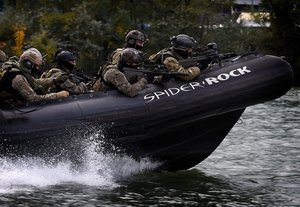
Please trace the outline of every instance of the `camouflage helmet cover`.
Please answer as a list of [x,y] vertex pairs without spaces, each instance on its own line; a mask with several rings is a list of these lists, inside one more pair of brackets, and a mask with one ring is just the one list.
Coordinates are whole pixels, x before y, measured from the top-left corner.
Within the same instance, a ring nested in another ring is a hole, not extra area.
[[145,42],[146,42],[147,38],[145,34],[144,33],[137,30],[132,30],[128,32],[127,33],[125,37],[125,42],[128,43],[128,41],[133,40],[131,39],[135,40],[139,40]]
[[127,48],[123,50],[121,54],[120,61],[125,62],[129,64],[141,65],[142,61],[142,59],[143,53],[140,51],[133,48]]
[[41,58],[43,58],[40,52],[35,48],[28,48],[30,49],[25,50],[20,57],[20,62],[23,62],[24,60],[28,60],[34,64],[40,66],[43,64],[43,59]]

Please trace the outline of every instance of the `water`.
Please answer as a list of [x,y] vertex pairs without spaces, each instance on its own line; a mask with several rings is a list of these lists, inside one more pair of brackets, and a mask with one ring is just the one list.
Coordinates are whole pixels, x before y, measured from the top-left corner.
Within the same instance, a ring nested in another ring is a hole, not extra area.
[[106,155],[95,152],[93,144],[87,150],[85,168],[79,171],[74,170],[68,161],[50,165],[37,158],[22,158],[13,161],[6,158],[0,158],[0,206],[8,207],[13,206],[82,206],[90,207],[95,206],[213,206],[217,207],[264,206],[300,206],[300,89],[293,89],[284,96],[274,101],[250,107],[246,110],[241,119],[222,143],[210,157],[190,170],[173,173],[166,172],[158,173],[149,171],[158,164],[145,160],[137,162],[129,157],[114,154]]

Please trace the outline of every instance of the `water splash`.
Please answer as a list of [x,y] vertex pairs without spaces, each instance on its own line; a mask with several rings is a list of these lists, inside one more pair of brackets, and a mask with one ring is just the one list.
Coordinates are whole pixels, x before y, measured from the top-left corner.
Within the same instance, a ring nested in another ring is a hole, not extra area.
[[84,139],[83,147],[84,149],[83,154],[79,155],[83,161],[79,168],[74,168],[73,163],[68,160],[62,161],[55,163],[50,163],[41,158],[34,157],[8,158],[4,157],[0,158],[0,193],[13,193],[17,191],[23,191],[32,190],[36,188],[41,188],[53,185],[57,185],[67,183],[74,183],[91,186],[94,186],[105,189],[109,189],[118,187],[118,181],[124,179],[129,176],[157,167],[159,163],[152,162],[148,159],[144,159],[137,161],[130,157],[125,155],[119,154],[117,149],[115,149],[115,153],[105,153],[103,146],[105,144],[102,133],[95,133],[88,136],[88,139]]

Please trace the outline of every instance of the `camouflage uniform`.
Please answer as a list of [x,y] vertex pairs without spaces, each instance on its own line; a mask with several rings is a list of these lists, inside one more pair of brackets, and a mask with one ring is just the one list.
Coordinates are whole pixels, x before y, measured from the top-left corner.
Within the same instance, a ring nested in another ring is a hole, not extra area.
[[117,88],[121,92],[128,96],[132,97],[138,95],[138,92],[142,90],[148,82],[144,77],[137,77],[136,75],[130,76],[132,75],[126,76],[123,70],[123,67],[127,67],[136,68],[142,63],[142,52],[133,48],[124,48],[120,49],[116,49],[110,57],[110,61],[104,69],[102,75],[104,82],[108,84]]
[[107,60],[111,63],[110,64],[116,65],[118,62],[120,58],[122,52],[124,48],[119,48],[114,51],[113,52],[109,58],[109,60]]
[[7,61],[8,59],[7,55],[5,53],[5,51],[4,53],[1,49],[0,52],[0,68],[1,68],[3,63]]
[[120,91],[128,96],[132,97],[138,95],[138,92],[142,90],[147,83],[147,80],[144,78],[142,78],[135,83],[131,84],[128,81],[124,73],[123,73],[118,69],[116,65],[109,65],[107,68],[106,72],[103,77],[105,82],[114,86]]
[[49,87],[49,92],[57,92],[63,90],[69,91],[72,94],[79,94],[84,93],[88,91],[88,86],[84,83],[79,80],[71,74],[67,69],[63,70],[58,68],[52,68],[52,69],[42,75],[43,78],[56,78],[62,76],[66,76],[66,77],[65,81],[59,84],[53,85],[50,89]]
[[90,92],[91,91],[103,91],[107,90],[107,87],[103,81],[99,81],[101,80],[94,78],[96,79],[92,80],[86,84]]
[[136,30],[129,30],[126,35],[125,38],[125,43],[124,48],[119,48],[112,52],[112,53],[108,59],[108,61],[109,63],[114,65],[117,64],[121,56],[122,51],[127,48],[133,48],[139,50],[140,52],[143,48],[144,43],[147,42],[147,34],[146,36],[143,32]]
[[2,76],[2,71],[3,73],[2,68],[2,64],[7,61],[8,58],[6,54],[4,54],[6,53],[1,50],[0,51],[0,79]]
[[185,68],[181,65],[180,64],[178,60],[184,59],[179,55],[179,54],[174,51],[172,47],[171,48],[163,50],[154,55],[149,58],[155,61],[155,62],[159,64],[163,64],[166,68],[167,71],[172,72],[178,72],[184,74],[186,74],[186,76],[182,75],[174,75],[176,78],[187,81],[191,80],[200,75],[200,71],[199,67],[194,66],[192,67]]
[[17,57],[13,57],[3,64],[3,67],[6,71],[1,81],[0,91],[1,102],[3,103],[18,104],[26,102],[35,102],[54,99],[59,98],[59,96],[57,93],[45,94],[42,95],[40,94],[43,89],[53,85],[54,81],[53,79],[36,79],[32,77],[29,70],[20,66]]
[[104,80],[104,75],[110,68],[114,68],[118,66],[117,65],[120,59],[122,51],[126,48],[119,48],[115,50],[114,50],[108,58],[107,62],[103,67],[101,71],[100,75]]
[[107,69],[112,67],[112,65],[117,65],[121,57],[121,55],[122,51],[128,48],[133,48],[139,51],[141,51],[143,48],[145,42],[147,42],[147,35],[142,32],[138,30],[128,30],[125,35],[125,43],[123,48],[119,48],[113,51],[111,55],[108,58],[107,64],[104,67],[103,65],[103,69],[101,72],[101,76],[103,77],[107,70]]

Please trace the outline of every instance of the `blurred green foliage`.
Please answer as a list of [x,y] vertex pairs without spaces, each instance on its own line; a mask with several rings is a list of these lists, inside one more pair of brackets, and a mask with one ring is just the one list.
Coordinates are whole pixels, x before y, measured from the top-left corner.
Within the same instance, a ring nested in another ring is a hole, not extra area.
[[261,27],[257,28],[243,27],[236,23],[237,16],[231,13],[233,0],[139,0],[42,0],[38,1],[28,0],[4,0],[5,9],[0,14],[0,42],[4,51],[9,55],[16,55],[13,49],[17,47],[15,37],[14,25],[23,25],[25,34],[23,46],[31,45],[39,49],[46,57],[46,66],[50,67],[53,63],[53,57],[56,50],[61,47],[78,51],[80,56],[77,66],[89,72],[96,71],[104,63],[109,53],[124,44],[124,33],[129,29],[138,29],[143,31],[148,35],[150,40],[145,46],[144,51],[149,56],[164,48],[169,46],[169,38],[180,33],[185,33],[194,37],[201,48],[210,42],[217,42],[220,52],[231,52],[240,53],[252,51],[260,51],[277,55],[285,55],[292,61],[297,70],[297,75],[299,70],[299,54],[296,46],[299,41],[299,3],[295,0],[279,0],[263,1],[264,6],[271,11],[271,27]]

